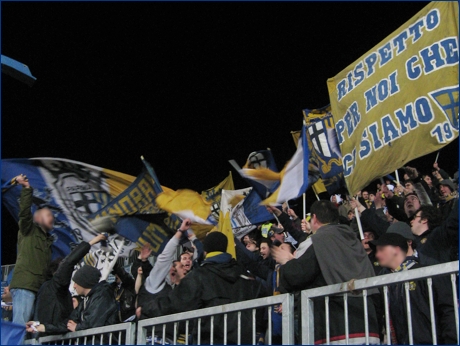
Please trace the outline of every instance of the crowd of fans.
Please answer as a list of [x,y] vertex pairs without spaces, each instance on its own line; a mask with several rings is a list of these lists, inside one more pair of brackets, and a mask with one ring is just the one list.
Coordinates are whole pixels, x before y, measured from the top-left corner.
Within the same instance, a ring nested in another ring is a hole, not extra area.
[[[431,174],[422,175],[414,168],[406,167],[402,183],[388,180],[352,197],[338,194],[313,203],[308,214],[300,218],[286,203],[282,209],[266,207],[273,216],[273,221],[259,226],[241,239],[235,239],[236,260],[227,252],[228,240],[224,233],[210,232],[202,242],[192,233],[190,220],[186,219],[152,265],[149,261],[152,252],[147,245],[142,248],[129,273],[121,266],[114,266],[115,281],[112,285],[100,279],[101,274],[96,268],[84,265],[72,275],[75,266],[90,250],[92,246],[105,239],[105,235],[99,235],[89,242],[81,242],[66,258],[51,261],[51,238],[49,234],[53,224],[53,215],[48,209],[42,209],[32,214],[32,189],[24,176],[17,176],[17,182],[22,185],[18,242],[18,254],[13,276],[2,300],[13,299],[13,321],[26,326],[28,333],[42,335],[57,334],[171,314],[285,293],[295,293],[295,342],[300,343],[301,317],[299,291],[458,260],[458,171],[452,178],[435,164]],[[454,305],[450,279],[436,276],[432,282],[438,344],[457,343]],[[426,280],[410,281],[410,297],[414,344],[428,344],[432,343],[429,296]],[[404,284],[389,285],[389,309],[393,344],[409,344]],[[382,292],[377,289],[369,289],[367,307],[369,342],[376,345],[385,340],[384,306]],[[365,306],[362,294],[348,296],[349,344],[365,344]],[[330,340],[336,343],[345,342],[344,298],[331,296],[329,302],[329,326]],[[326,315],[324,298],[314,298],[315,344],[326,343]],[[271,309],[271,335],[273,343],[282,343],[282,304]],[[241,311],[241,344],[252,344],[252,311]],[[258,309],[256,315],[257,342],[264,345],[269,320],[266,309]],[[237,313],[229,313],[227,317],[227,340],[229,344],[237,342]],[[223,315],[214,317],[214,344],[222,343],[224,338]],[[178,325],[179,342],[194,342],[197,327],[190,321],[190,340],[185,340],[185,322]],[[205,318],[201,321],[201,343],[208,344],[211,331],[210,320]],[[166,342],[172,343],[174,328],[172,324],[166,327]],[[181,256],[176,256],[183,240],[188,240],[190,245],[182,248]],[[359,213],[363,235],[361,239],[355,210]],[[72,279],[74,283],[73,296],[68,289]],[[153,334],[153,342],[158,341]]]

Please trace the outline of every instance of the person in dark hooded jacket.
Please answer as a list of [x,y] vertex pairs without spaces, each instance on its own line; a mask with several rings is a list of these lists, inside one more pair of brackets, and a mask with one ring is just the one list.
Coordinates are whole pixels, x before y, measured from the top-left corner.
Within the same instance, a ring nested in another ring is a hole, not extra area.
[[[457,338],[454,308],[452,288],[449,277],[432,277],[433,302],[436,324],[437,344],[457,344]],[[431,323],[428,285],[426,280],[415,280],[409,282],[409,289],[413,335],[413,344],[433,344]],[[423,267],[414,256],[407,256],[408,248],[407,240],[402,235],[395,233],[386,233],[377,240],[372,241],[373,245],[377,247],[377,257],[382,267],[387,268],[394,273]],[[407,319],[405,285],[400,283],[389,286],[389,311],[396,338],[397,344],[409,344],[408,324]]]
[[[78,295],[83,296],[83,302],[71,313],[69,317],[57,324],[41,324],[35,328],[40,332],[45,332],[49,334],[62,334],[71,331],[71,332],[93,328],[100,327],[117,323],[117,311],[118,309],[112,289],[109,283],[104,280],[99,282],[101,274],[97,268],[87,265],[85,265],[76,272],[73,277],[74,287]],[[27,322],[27,332],[34,332],[32,325],[34,321]]]
[[[89,252],[92,246],[107,238],[104,235],[100,234],[88,242],[82,241],[71,253],[60,262],[58,267],[51,271],[51,278],[43,283],[38,292],[34,312],[34,320],[39,321],[44,324],[58,324],[69,316],[73,310],[72,297],[69,290],[69,286],[71,282],[72,274],[74,270],[74,266]],[[47,335],[45,333],[39,336]]]
[[[246,270],[234,260],[227,250],[228,241],[225,235],[219,232],[212,232],[205,238],[203,243],[205,254],[205,259],[200,267],[188,273],[176,288],[166,297],[158,298],[156,314],[160,316],[209,307],[223,305],[258,298],[260,284],[248,277]],[[251,310],[241,311],[241,344],[247,344],[252,343],[252,328]],[[237,344],[237,312],[227,314],[227,344]],[[214,319],[214,344],[222,344],[224,336],[224,315],[216,315]],[[206,344],[210,342],[210,318],[202,318],[201,327],[201,343]],[[196,329],[192,332],[196,335]]]

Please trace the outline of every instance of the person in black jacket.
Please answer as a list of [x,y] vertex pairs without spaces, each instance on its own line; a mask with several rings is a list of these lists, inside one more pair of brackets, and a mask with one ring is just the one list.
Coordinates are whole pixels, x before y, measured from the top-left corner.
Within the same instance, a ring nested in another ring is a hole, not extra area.
[[125,271],[123,267],[119,266],[117,262],[112,270],[117,280],[111,284],[114,291],[116,301],[118,305],[118,322],[120,323],[125,321],[128,319],[134,319],[136,310],[135,304],[136,302],[135,281],[131,275]]
[[[160,316],[243,301],[258,298],[260,284],[249,278],[246,270],[240,265],[226,252],[228,241],[226,236],[219,232],[211,232],[203,241],[205,259],[200,267],[190,272],[183,278],[178,286],[166,297],[158,297],[155,315]],[[252,343],[252,327],[251,310],[241,311],[241,344],[247,344]],[[237,344],[237,327],[238,313],[228,313],[227,318],[227,344]],[[214,344],[223,344],[224,329],[223,315],[216,315],[214,319]],[[201,343],[206,344],[210,343],[210,318],[202,318],[201,325]],[[192,334],[196,335],[197,331],[195,328]]]
[[[433,296],[438,344],[457,344],[457,340],[453,296],[449,277],[432,277]],[[377,248],[377,257],[381,266],[390,269],[392,273],[424,267],[417,262],[417,257],[407,257],[408,246],[407,241],[402,235],[395,233],[386,233],[377,240],[371,241]],[[410,294],[411,316],[414,344],[432,344],[432,335],[429,300],[427,281],[423,280],[410,281]],[[390,315],[398,344],[409,344],[406,304],[405,284],[396,284],[389,286]]]
[[66,257],[60,262],[58,267],[51,271],[52,277],[41,286],[38,292],[35,307],[34,320],[39,321],[44,324],[57,324],[69,316],[73,310],[72,297],[69,288],[75,265],[80,262],[85,255],[89,252],[92,246],[107,238],[104,235],[100,234],[88,242],[82,242]]
[[[74,288],[77,294],[84,297],[82,303],[71,313],[69,317],[56,324],[41,324],[35,328],[40,332],[45,332],[51,334],[62,334],[71,331],[76,331],[108,325],[117,323],[117,306],[111,285],[104,280],[99,282],[101,274],[97,268],[87,265],[85,265],[76,272],[73,277],[74,284]],[[35,321],[29,321],[26,326],[28,332],[33,332],[34,330],[32,326]]]

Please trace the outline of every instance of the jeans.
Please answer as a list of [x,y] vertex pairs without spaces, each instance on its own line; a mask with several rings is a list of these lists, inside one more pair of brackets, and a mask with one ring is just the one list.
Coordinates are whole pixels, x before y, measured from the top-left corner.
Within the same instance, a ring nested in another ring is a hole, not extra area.
[[13,304],[13,322],[25,326],[26,323],[32,319],[34,307],[36,293],[29,290],[23,289],[11,289],[10,291],[12,296]]

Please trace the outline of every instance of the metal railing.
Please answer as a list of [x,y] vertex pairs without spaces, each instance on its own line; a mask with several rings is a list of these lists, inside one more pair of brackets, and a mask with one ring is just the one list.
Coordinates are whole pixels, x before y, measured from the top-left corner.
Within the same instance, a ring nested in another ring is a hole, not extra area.
[[12,269],[14,269],[15,265],[16,264],[10,264],[8,265],[2,265],[2,281],[6,281],[8,276]]
[[135,341],[136,327],[135,323],[122,323],[113,325],[94,328],[75,332],[71,332],[61,335],[54,335],[41,337],[37,339],[26,340],[24,344],[35,345],[105,345],[134,345]]
[[315,342],[315,323],[324,323],[324,321],[314,321],[314,305],[313,298],[325,297],[326,333],[326,344],[330,344],[329,296],[343,297],[345,329],[345,340],[348,345],[349,338],[348,299],[350,293],[354,294],[357,292],[362,291],[364,311],[365,331],[365,339],[367,346],[369,343],[369,325],[367,305],[368,289],[383,287],[385,318],[385,325],[386,341],[389,346],[391,342],[390,316],[389,309],[389,286],[396,284],[404,283],[404,288],[406,304],[409,344],[413,345],[413,334],[410,295],[410,281],[426,279],[428,289],[432,339],[433,345],[437,345],[437,339],[435,313],[435,308],[433,298],[433,293],[432,278],[442,276],[450,275],[453,297],[453,302],[457,339],[457,344],[459,341],[459,320],[458,311],[457,288],[456,283],[459,270],[459,261],[452,262],[441,264],[364,279],[332,285],[306,290],[301,292],[302,325],[302,344],[308,344],[313,345]]
[[[241,317],[242,311],[246,311],[250,310],[252,313],[252,344],[256,344],[256,310],[262,308],[266,308],[268,313],[268,344],[271,345],[272,341],[272,325],[271,312],[274,305],[282,304],[282,344],[294,344],[294,299],[292,294],[284,294],[263,298],[207,308],[181,313],[138,321],[137,344],[142,345],[146,344],[148,332],[151,332],[152,340],[152,345],[155,338],[155,332],[159,330],[162,344],[164,344],[167,337],[166,332],[166,325],[173,324],[174,333],[171,339],[172,344],[177,344],[178,333],[177,332],[179,322],[185,321],[185,344],[188,344],[189,338],[194,332],[196,337],[195,341],[199,346],[202,342],[202,334],[201,326],[204,319],[209,317],[210,321],[210,329],[209,342],[211,345],[215,342],[214,333],[214,317],[220,315],[224,315],[223,326],[224,331],[223,336],[222,344],[227,345],[227,332],[236,328],[237,332],[237,344],[240,345],[242,337],[242,329],[247,326],[242,326]],[[228,325],[227,316],[232,312],[237,313],[237,325]],[[195,323],[195,331],[191,332],[190,323]]]

